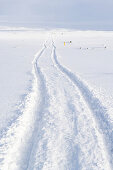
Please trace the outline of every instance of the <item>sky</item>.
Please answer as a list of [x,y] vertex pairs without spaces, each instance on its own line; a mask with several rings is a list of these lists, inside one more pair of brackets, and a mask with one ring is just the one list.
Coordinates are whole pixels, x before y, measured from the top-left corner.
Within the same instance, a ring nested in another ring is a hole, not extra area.
[[111,26],[113,21],[113,0],[0,0],[0,23],[10,23],[31,23],[38,24],[42,23],[46,25],[48,24],[53,25],[51,24],[55,25],[55,23],[61,25],[82,25],[96,25]]

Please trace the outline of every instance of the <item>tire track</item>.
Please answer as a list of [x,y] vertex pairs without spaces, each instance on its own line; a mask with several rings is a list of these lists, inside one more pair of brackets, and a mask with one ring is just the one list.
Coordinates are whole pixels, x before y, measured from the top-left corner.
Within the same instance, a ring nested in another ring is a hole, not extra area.
[[45,100],[46,90],[44,86],[43,79],[40,70],[37,65],[37,61],[43,53],[46,47],[44,44],[43,50],[42,48],[35,56],[35,58],[33,62],[33,71],[34,79],[32,91],[26,98],[25,107],[22,114],[19,116],[15,122],[13,122],[6,132],[2,137],[0,140],[0,170],[26,170],[29,165],[29,162],[31,158],[32,151],[34,147],[37,135],[37,130],[41,125],[36,123],[41,121],[40,120],[43,112],[43,108],[46,104]]
[[[50,41],[47,48],[44,44],[44,48],[40,52],[35,55],[33,62],[33,69],[34,81],[32,93],[28,95],[23,113],[9,128],[6,134],[0,141],[0,153],[1,159],[0,166],[1,170],[54,170],[60,170],[58,169],[67,170],[84,170],[88,169],[103,170],[110,169],[107,158],[103,141],[94,120],[94,115],[92,117],[92,113],[96,114],[96,121],[99,115],[99,110],[95,111],[93,105],[102,111],[100,105],[96,100],[87,87],[73,74],[66,69],[58,62],[54,44],[53,46],[52,55],[51,52]],[[103,133],[106,127],[106,123],[103,127],[98,123],[101,128],[101,132]],[[100,118],[99,116],[99,121],[102,121],[102,112]],[[107,136],[105,132],[105,137]],[[91,100],[92,102],[88,101]]]
[[[43,50],[45,54],[46,51],[44,51],[46,47],[46,45],[44,45],[44,49],[41,51],[41,55],[37,54],[39,55],[36,54],[33,63],[35,70],[35,75],[38,80],[39,88],[38,88],[39,90],[41,101],[39,102],[40,104],[41,105],[37,107],[40,108],[40,109],[36,111],[36,114],[38,114],[38,119],[36,119],[36,123],[35,123],[36,125],[34,130],[34,134],[32,138],[33,142],[32,148],[30,154],[26,169],[29,170],[33,169],[35,165],[35,158],[37,150],[36,149],[40,143],[40,141],[43,141],[44,140],[44,144],[46,145],[46,140],[44,139],[43,139],[44,132],[43,131],[44,124],[43,117],[44,117],[46,108],[48,108],[49,104],[49,99],[47,91],[47,89],[44,77],[41,70],[39,66],[39,62],[38,61],[42,54],[43,54]],[[46,154],[46,152],[44,156],[43,154],[43,161],[45,161]],[[40,164],[39,165],[40,167]]]
[[80,92],[91,111],[94,118],[97,123],[98,127],[98,131],[100,135],[101,135],[103,139],[103,143],[105,147],[104,146],[105,151],[107,154],[108,159],[110,164],[111,170],[113,166],[113,141],[113,126],[109,121],[107,118],[107,110],[101,103],[98,98],[96,98],[88,88],[76,75],[71,72],[66,68],[60,64],[57,58],[56,52],[56,48],[53,42],[53,60],[57,68],[76,86],[77,86]]
[[[45,100],[49,100],[49,105],[45,107],[44,112],[45,112],[42,123],[43,125],[41,128],[43,129],[43,133],[41,133],[40,139],[35,146],[35,151],[32,152],[31,161],[31,165],[29,166],[29,170],[33,169],[46,170],[51,170],[55,169],[56,170],[60,169],[65,170],[65,169],[70,170],[77,170],[79,169],[84,170],[88,169],[103,170],[110,169],[101,135],[98,132],[96,124],[90,110],[78,89],[72,81],[63,73],[59,69],[55,63],[51,58],[51,53],[50,55],[51,48],[46,51],[45,55],[42,56],[38,62],[38,66],[41,71],[47,92],[48,96]],[[52,51],[52,59],[54,54],[54,51]]]

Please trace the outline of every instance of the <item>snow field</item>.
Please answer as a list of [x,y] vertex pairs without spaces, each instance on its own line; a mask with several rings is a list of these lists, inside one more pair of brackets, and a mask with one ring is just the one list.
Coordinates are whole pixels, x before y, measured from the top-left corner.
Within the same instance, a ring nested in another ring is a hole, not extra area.
[[21,110],[21,114],[11,124],[1,136],[0,143],[0,170],[30,170],[34,169],[45,170],[75,170],[79,169],[84,170],[107,170],[112,169],[112,125],[107,116],[107,110],[97,97],[93,93],[80,77],[70,71],[58,61],[57,52],[57,42],[55,38],[60,35],[56,33],[53,38],[49,38],[44,44],[42,49],[34,56],[33,65],[33,74],[34,78],[32,81],[32,88],[26,96],[23,110]]

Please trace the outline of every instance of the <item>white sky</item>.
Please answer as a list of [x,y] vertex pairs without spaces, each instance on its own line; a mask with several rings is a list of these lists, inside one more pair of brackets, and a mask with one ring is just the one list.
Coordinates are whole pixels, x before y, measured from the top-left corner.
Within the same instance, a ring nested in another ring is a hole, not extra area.
[[10,20],[23,21],[24,19],[26,20],[38,22],[44,22],[48,20],[48,22],[56,21],[57,22],[70,22],[87,23],[94,22],[111,23],[113,20],[113,0],[0,0],[0,18],[2,21],[4,17],[6,17]]

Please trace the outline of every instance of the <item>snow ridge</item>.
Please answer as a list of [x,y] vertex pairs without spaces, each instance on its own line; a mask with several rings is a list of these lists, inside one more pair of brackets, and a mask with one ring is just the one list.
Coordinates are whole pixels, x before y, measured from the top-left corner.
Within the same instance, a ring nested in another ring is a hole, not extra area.
[[[33,169],[33,168],[35,164],[35,158],[37,150],[37,148],[40,142],[40,140],[44,140],[40,138],[43,136],[43,124],[44,110],[47,106],[48,108],[48,96],[45,82],[44,77],[38,64],[38,61],[43,52],[45,52],[46,47],[47,49],[46,45],[44,45],[44,49],[41,52],[39,56],[39,54],[37,55],[36,53],[33,63],[35,69],[35,73],[36,79],[40,80],[37,82],[39,87],[38,86],[40,100],[39,105],[36,104],[38,108],[36,112],[37,116],[38,114],[38,119],[36,119],[36,123],[35,128],[34,137],[32,138],[33,142],[33,144],[32,149],[30,154],[28,163],[27,170],[29,170]],[[40,167],[40,164],[39,165]]]

